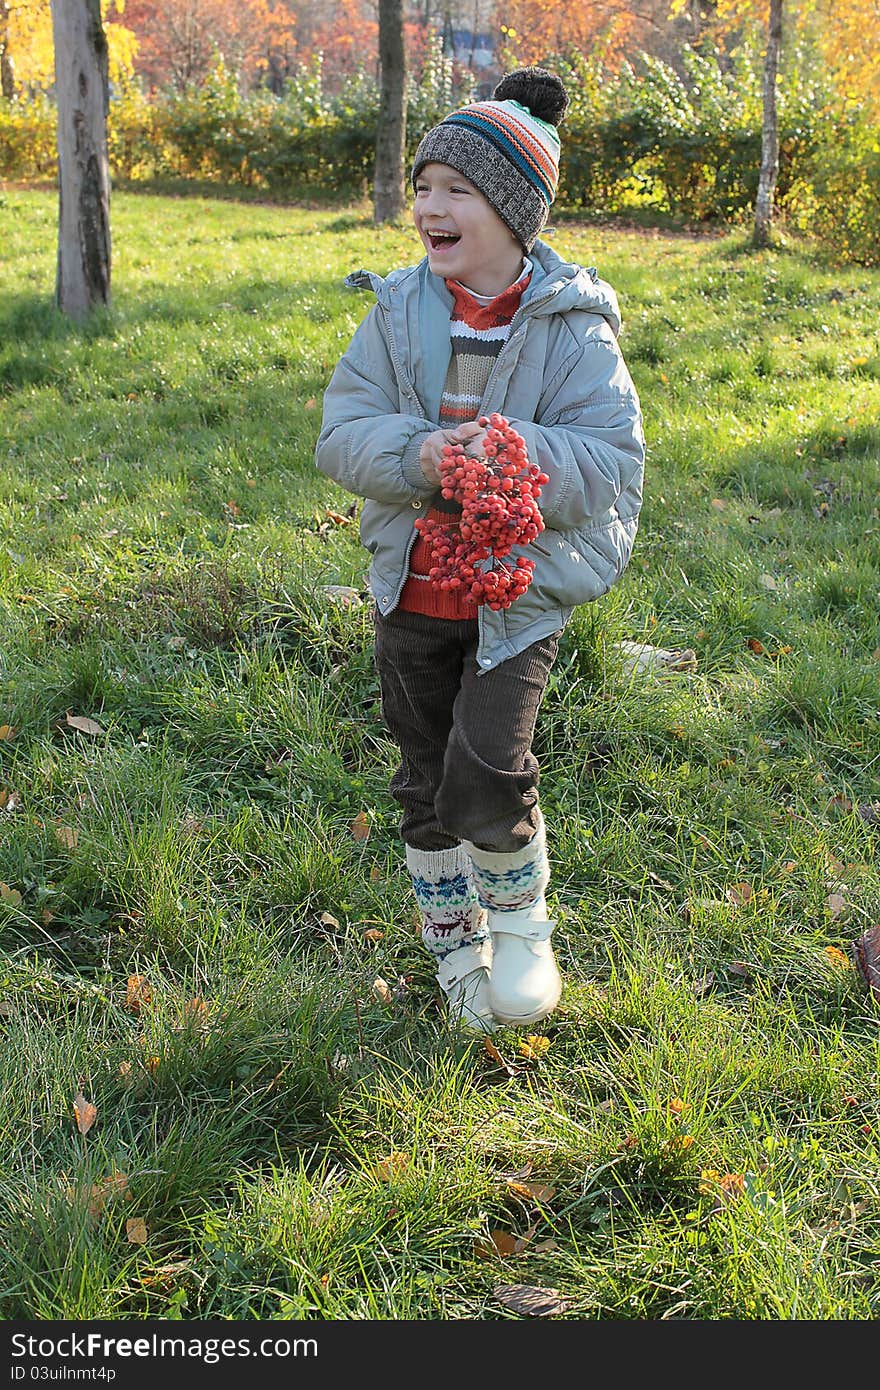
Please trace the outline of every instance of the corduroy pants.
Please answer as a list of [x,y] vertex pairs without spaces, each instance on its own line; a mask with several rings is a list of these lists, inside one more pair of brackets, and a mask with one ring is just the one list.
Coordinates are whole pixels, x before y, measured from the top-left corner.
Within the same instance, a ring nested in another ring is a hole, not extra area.
[[478,620],[443,620],[400,609],[383,618],[374,610],[376,670],[379,677],[383,718],[400,751],[401,760],[389,788],[403,810],[399,831],[405,843],[420,850],[443,850],[467,839],[484,850],[510,853],[520,850],[532,839],[539,825],[538,804],[539,767],[531,748],[539,708],[559,645],[556,633],[539,641],[485,674],[477,674]]

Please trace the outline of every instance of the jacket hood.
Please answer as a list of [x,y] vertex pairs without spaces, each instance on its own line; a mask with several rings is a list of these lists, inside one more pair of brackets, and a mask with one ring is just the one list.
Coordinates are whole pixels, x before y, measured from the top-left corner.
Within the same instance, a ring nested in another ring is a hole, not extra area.
[[[597,270],[562,260],[558,253],[544,241],[538,239],[529,254],[535,268],[521,304],[523,314],[543,315],[574,310],[584,310],[604,317],[616,338],[620,331],[621,321],[618,299],[613,288],[599,277]],[[387,309],[391,304],[391,295],[410,281],[415,286],[419,279],[425,278],[444,295],[449,295],[444,282],[429,271],[427,256],[418,265],[397,269],[385,276],[363,269],[354,272],[345,277],[344,283],[348,288],[372,290],[380,304]]]

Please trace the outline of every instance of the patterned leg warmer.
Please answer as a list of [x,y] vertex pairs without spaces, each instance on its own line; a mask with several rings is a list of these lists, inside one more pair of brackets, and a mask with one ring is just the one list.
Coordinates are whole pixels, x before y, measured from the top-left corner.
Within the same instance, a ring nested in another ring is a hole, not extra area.
[[489,936],[485,913],[478,902],[471,874],[471,864],[467,853],[461,845],[438,851],[425,851],[406,846],[406,861],[412,880],[415,896],[422,915],[422,939],[429,952],[440,962],[461,945],[487,940]]
[[531,841],[520,850],[509,853],[482,850],[468,841],[464,842],[464,848],[471,860],[473,878],[480,903],[486,908],[499,912],[522,912],[542,901],[549,883],[550,875],[544,823],[539,811],[539,826]]

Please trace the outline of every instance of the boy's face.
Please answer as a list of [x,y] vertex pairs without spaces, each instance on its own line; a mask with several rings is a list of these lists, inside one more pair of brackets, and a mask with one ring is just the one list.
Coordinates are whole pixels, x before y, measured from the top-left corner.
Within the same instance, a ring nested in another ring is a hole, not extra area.
[[414,223],[427,253],[430,270],[439,276],[457,280],[478,294],[497,295],[516,280],[523,261],[522,247],[482,193],[466,177],[446,164],[428,163],[420,172],[415,184]]

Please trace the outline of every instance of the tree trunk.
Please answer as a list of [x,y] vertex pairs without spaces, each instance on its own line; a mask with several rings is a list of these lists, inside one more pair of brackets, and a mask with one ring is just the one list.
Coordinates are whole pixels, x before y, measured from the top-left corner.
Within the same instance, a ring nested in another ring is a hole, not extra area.
[[10,7],[6,0],[0,0],[0,95],[7,100],[12,100],[15,94],[15,81],[13,60],[9,48],[9,29]]
[[399,218],[406,205],[404,175],[406,132],[406,63],[404,42],[402,0],[379,0],[380,107],[378,117],[374,182],[374,224],[378,225]]
[[55,79],[58,114],[59,189],[59,227],[56,301],[61,310],[75,319],[83,319],[95,305],[110,301],[110,263],[111,253],[109,211],[110,189],[107,150],[107,119],[109,96],[107,47],[100,14],[100,0],[51,0],[55,56]]
[[756,197],[753,242],[758,248],[769,244],[773,216],[775,191],[779,168],[779,149],[777,103],[777,78],[783,26],[783,0],[770,0],[769,30],[763,81],[762,157],[758,188]]

